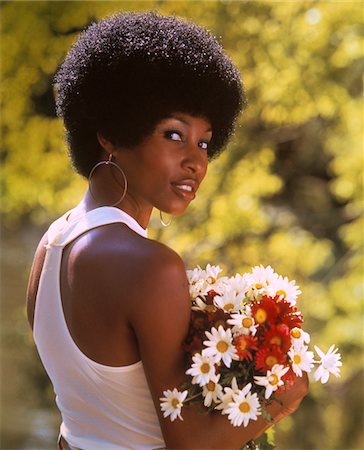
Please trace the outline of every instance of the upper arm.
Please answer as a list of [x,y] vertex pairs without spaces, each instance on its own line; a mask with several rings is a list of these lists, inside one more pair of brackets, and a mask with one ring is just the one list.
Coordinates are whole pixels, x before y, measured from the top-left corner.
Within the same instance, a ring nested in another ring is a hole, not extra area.
[[169,418],[164,419],[160,409],[159,400],[163,395],[163,390],[177,388],[186,380],[185,371],[185,353],[183,349],[183,344],[187,336],[190,321],[191,305],[185,268],[181,258],[169,249],[163,249],[157,255],[153,256],[142,277],[139,281],[137,290],[133,296],[134,305],[131,320],[138,342],[139,349],[146,376],[160,421],[161,427],[167,447],[182,448],[186,434],[186,427],[189,428],[190,424],[188,419],[183,422],[177,421],[171,423]]
[[138,284],[138,290],[133,308],[132,325],[136,334],[143,363],[151,386],[155,395],[160,397],[164,389],[176,387],[184,380],[184,358],[183,343],[187,335],[190,319],[191,307],[187,279],[183,262],[174,252],[167,249],[154,256]]
[[33,328],[34,318],[34,313],[36,298],[38,290],[40,277],[45,258],[46,252],[45,246],[47,242],[47,234],[44,234],[36,250],[30,273],[27,290],[26,297],[26,301],[27,315],[30,326]]

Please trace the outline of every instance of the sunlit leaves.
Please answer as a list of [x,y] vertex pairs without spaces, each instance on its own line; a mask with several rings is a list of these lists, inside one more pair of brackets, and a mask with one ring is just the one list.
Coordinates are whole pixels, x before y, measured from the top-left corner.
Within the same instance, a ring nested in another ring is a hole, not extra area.
[[[85,182],[71,172],[61,123],[54,115],[51,81],[54,72],[79,31],[91,21],[117,11],[155,9],[164,14],[175,14],[195,21],[213,32],[242,72],[250,106],[239,121],[240,126],[226,152],[210,165],[208,175],[195,200],[183,217],[175,219],[168,230],[158,228],[157,214],[151,223],[150,237],[158,237],[181,253],[189,267],[209,262],[221,264],[227,272],[246,271],[254,264],[272,264],[277,271],[297,280],[303,291],[301,308],[307,320],[306,326],[323,347],[335,341],[343,351],[342,390],[359,369],[362,343],[363,259],[363,152],[362,75],[364,67],[362,25],[362,2],[290,1],[152,1],[6,2],[2,7],[1,71],[2,133],[1,209],[7,226],[29,221],[42,224],[73,206],[85,188]],[[303,408],[305,431],[310,422],[310,437],[304,432],[299,442],[312,449],[321,423],[331,430],[346,420],[337,404],[326,414],[314,389],[309,411]],[[289,427],[295,417],[287,420],[287,448],[297,448],[296,426]],[[338,428],[335,448],[343,448],[350,443],[344,429]],[[312,423],[312,411],[321,416]],[[358,438],[351,431],[353,447]]]

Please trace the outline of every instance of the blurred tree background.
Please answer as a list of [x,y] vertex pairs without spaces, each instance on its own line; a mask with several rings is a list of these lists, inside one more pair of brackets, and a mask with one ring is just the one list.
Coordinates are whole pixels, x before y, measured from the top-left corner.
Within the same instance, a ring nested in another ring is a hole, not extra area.
[[59,418],[55,408],[52,390],[40,364],[25,317],[24,302],[26,283],[33,252],[41,235],[53,219],[74,205],[81,197],[87,184],[70,170],[61,121],[55,117],[52,82],[55,70],[79,32],[92,21],[118,11],[154,9],[163,14],[175,14],[203,25],[215,34],[241,71],[249,101],[249,108],[241,119],[235,137],[224,154],[210,165],[208,177],[197,199],[184,216],[175,220],[169,230],[161,229],[156,218],[151,223],[151,236],[167,243],[183,255],[188,267],[218,262],[229,276],[257,264],[271,265],[280,273],[297,280],[303,291],[299,304],[306,318],[305,328],[312,334],[312,340],[324,349],[336,342],[343,355],[342,377],[326,386],[312,384],[310,394],[296,413],[277,426],[276,438],[278,450],[335,449],[363,449],[363,426],[363,216],[362,79],[364,62],[363,47],[363,3],[343,1],[150,1],[69,1],[1,1],[1,163],[2,260],[1,271],[2,348],[1,421],[1,449],[54,449]]

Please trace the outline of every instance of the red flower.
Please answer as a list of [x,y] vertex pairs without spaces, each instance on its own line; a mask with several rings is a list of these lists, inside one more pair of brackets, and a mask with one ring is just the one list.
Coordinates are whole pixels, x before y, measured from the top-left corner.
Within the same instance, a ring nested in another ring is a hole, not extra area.
[[252,313],[256,323],[260,325],[266,323],[274,323],[279,311],[277,307],[277,303],[269,297],[264,296],[261,300],[253,302],[251,309]]
[[205,334],[205,330],[208,329],[209,325],[206,314],[204,312],[192,310],[191,313],[191,319],[187,338],[183,346],[185,351],[192,356],[197,352],[201,352],[203,348],[203,342],[206,338]]
[[279,321],[284,324],[285,324],[291,329],[296,327],[300,327],[303,321],[303,315],[298,311],[296,306],[292,306],[290,303],[283,299],[283,300],[277,302],[278,313]]
[[259,350],[258,351],[255,356],[256,363],[255,364],[255,368],[265,373],[269,370],[276,364],[285,364],[287,359],[287,355],[283,354],[279,347],[274,346],[274,348],[264,347]]
[[195,353],[201,353],[201,352],[203,348],[203,342],[204,338],[203,337],[196,334],[192,338],[187,341],[189,342],[184,343],[183,347],[186,353],[188,353],[191,358]]
[[192,310],[191,314],[190,329],[190,334],[194,334],[196,332],[193,330],[202,330],[204,331],[208,326],[208,322],[207,317],[205,313],[201,311]]
[[282,376],[282,380],[284,381],[284,385],[278,388],[276,392],[278,393],[289,389],[293,386],[296,379],[296,376],[291,367],[290,367],[288,371]]
[[225,312],[221,309],[217,308],[216,307],[214,311],[208,311],[207,309],[207,313],[208,327],[206,327],[206,330],[211,329],[211,327],[215,327],[217,330],[220,325],[222,325],[225,330],[227,327],[227,321],[230,317],[230,314]]
[[291,346],[291,340],[290,331],[287,325],[283,324],[277,325],[272,325],[269,330],[267,328],[265,331],[262,338],[265,346],[270,346],[268,347],[273,348],[276,346],[280,348],[283,353],[287,353]]
[[233,342],[235,346],[240,360],[242,360],[246,359],[247,361],[251,361],[252,359],[252,351],[256,350],[258,349],[257,344],[257,338],[253,336],[249,335],[237,335],[239,336],[235,336]]
[[212,288],[209,292],[208,290],[207,297],[210,297],[213,301],[213,299],[217,294],[218,293],[214,290]]

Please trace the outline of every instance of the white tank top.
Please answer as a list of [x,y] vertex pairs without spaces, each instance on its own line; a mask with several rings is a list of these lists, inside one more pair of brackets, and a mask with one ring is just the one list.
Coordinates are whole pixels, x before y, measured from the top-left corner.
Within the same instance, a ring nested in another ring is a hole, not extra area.
[[63,311],[60,294],[60,272],[62,253],[65,246],[82,234],[89,230],[103,225],[120,222],[125,224],[137,233],[145,237],[148,233],[133,218],[117,208],[111,207],[101,207],[84,214],[78,221],[67,222],[67,213],[51,225],[47,233],[48,237],[47,251],[39,283],[34,316],[34,338],[42,362],[51,380],[56,396],[56,403],[62,415],[61,433],[70,445],[85,450],[155,449],[165,446],[158,419],[144,372],[142,361],[124,367],[112,367],[97,363],[89,358],[77,347],[68,330]]

